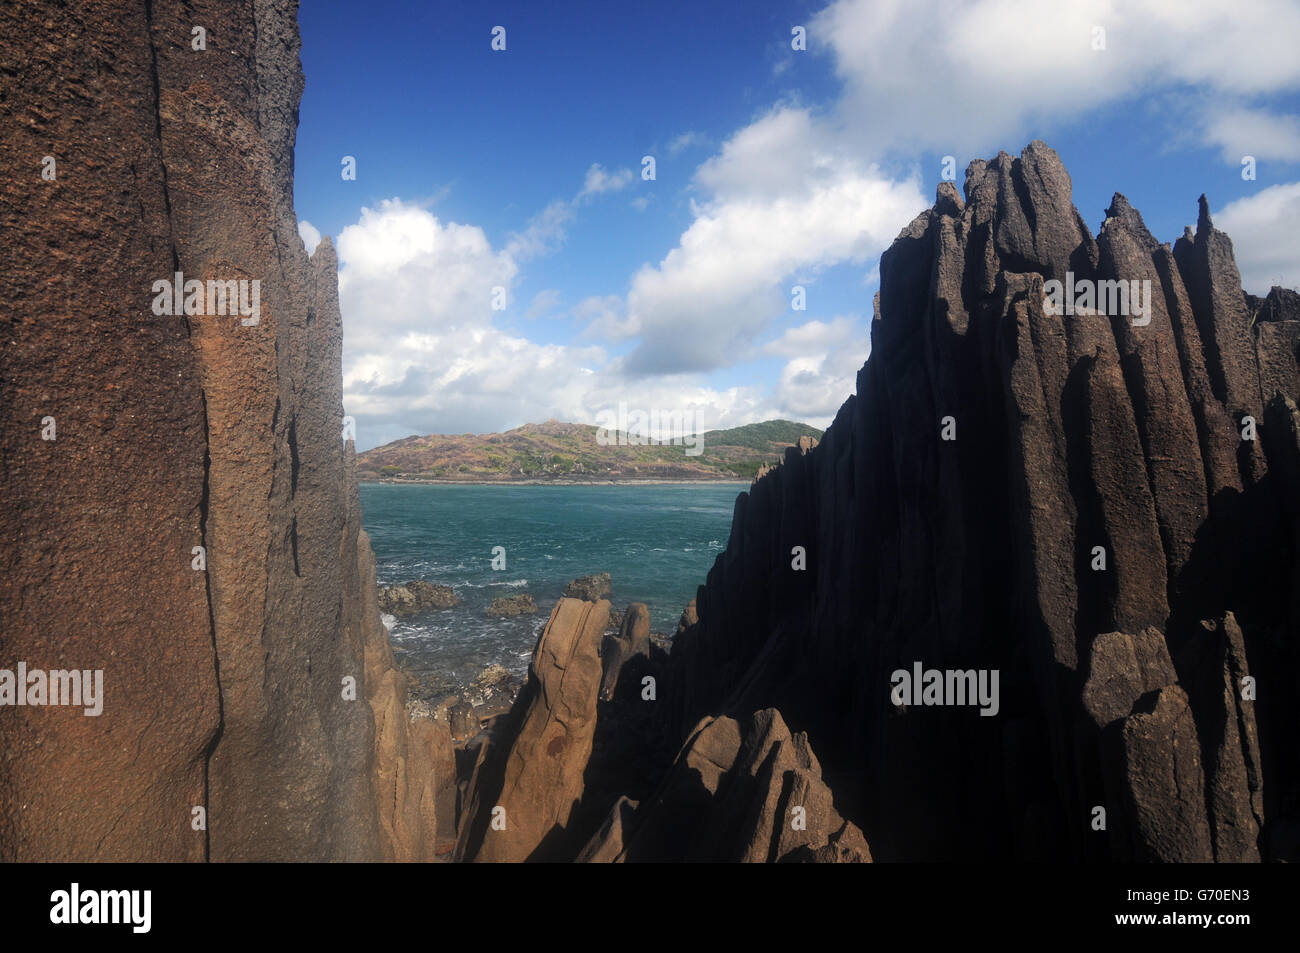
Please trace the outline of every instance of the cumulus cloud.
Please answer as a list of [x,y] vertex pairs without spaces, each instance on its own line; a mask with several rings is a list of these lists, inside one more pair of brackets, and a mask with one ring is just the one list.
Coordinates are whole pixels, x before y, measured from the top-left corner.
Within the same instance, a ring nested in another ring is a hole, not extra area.
[[1263,296],[1273,284],[1300,290],[1300,234],[1294,225],[1300,217],[1300,182],[1269,187],[1254,195],[1234,201],[1212,215],[1215,226],[1228,234],[1232,239],[1245,290]]
[[506,251],[512,259],[519,261],[536,258],[553,253],[561,246],[566,237],[566,227],[574,218],[574,203],[558,200],[550,203],[539,213],[532,218],[523,230],[510,235],[507,242]]
[[858,364],[865,358],[866,326],[858,315],[846,316],[837,316],[828,322],[813,320],[799,326],[787,329],[778,337],[766,344],[763,350],[767,353],[791,358],[823,355],[833,350],[859,350]]
[[[600,411],[626,400],[631,406],[697,413],[705,428],[758,420],[773,410],[758,388],[715,388],[699,378],[683,374],[630,383],[603,347],[592,344],[541,344],[499,327],[500,312],[492,311],[492,288],[500,285],[513,294],[520,268],[509,247],[495,249],[479,227],[441,220],[424,207],[392,199],[362,210],[359,221],[343,229],[338,238],[340,302],[344,319],[344,405],[357,420],[358,447],[363,449],[413,434],[497,431],[550,417],[594,424]],[[574,310],[587,321],[620,320],[620,298],[591,297]],[[533,306],[551,299],[546,290],[533,298]]]
[[1300,160],[1300,118],[1292,115],[1280,115],[1264,110],[1228,108],[1212,111],[1206,121],[1206,136],[1209,143],[1220,147],[1225,161],[1235,164],[1248,155],[1260,161],[1274,160],[1289,161]]
[[[673,250],[634,273],[626,295],[624,318],[600,325],[614,339],[635,339],[622,365],[631,376],[710,370],[750,359],[753,341],[786,309],[791,279],[838,265],[872,261],[915,213],[928,204],[915,178],[898,179],[873,162],[920,148],[971,156],[1021,138],[1041,120],[1056,124],[1156,90],[1187,106],[1214,101],[1215,110],[1197,110],[1202,138],[1230,151],[1249,141],[1258,155],[1283,156],[1300,147],[1300,123],[1267,124],[1268,114],[1251,105],[1253,98],[1300,86],[1300,59],[1289,54],[1290,36],[1300,34],[1300,8],[1283,0],[1263,0],[1246,12],[1207,0],[1134,0],[1119,7],[1108,0],[1085,0],[1064,6],[1021,0],[836,0],[810,20],[810,41],[832,58],[843,92],[824,113],[795,105],[778,105],[732,135],[695,173],[691,223]],[[669,145],[686,146],[693,134],[684,134]],[[989,56],[993,48],[1014,54]]]
[[322,237],[320,231],[308,221],[303,220],[298,223],[298,233],[304,244],[309,257],[313,254]]
[[1137,94],[1168,90],[1199,97],[1208,93],[1242,107],[1261,94],[1300,87],[1300,57],[1294,56],[1294,37],[1300,34],[1300,7],[1289,0],[1262,0],[1246,5],[1226,5],[1214,0],[1131,0],[1120,5],[1108,0],[1077,0],[1068,4],[1012,0],[836,0],[810,21],[809,50],[829,51],[845,90],[838,109],[847,129],[866,150],[929,148],[943,153],[976,154],[1021,138],[1037,120],[1062,121],[1110,106]]
[[[674,244],[630,274],[624,295],[589,296],[568,311],[579,331],[568,344],[540,344],[503,329],[491,307],[492,288],[502,286],[513,296],[525,264],[558,249],[583,206],[631,185],[633,170],[589,165],[580,188],[551,203],[498,248],[475,226],[442,221],[424,208],[391,200],[364,212],[338,239],[345,324],[345,401],[365,444],[423,432],[500,429],[549,416],[590,423],[617,403],[697,411],[709,428],[780,416],[826,423],[849,392],[868,347],[867,322],[855,315],[810,319],[769,339],[771,329],[789,313],[790,289],[842,264],[870,266],[912,216],[929,204],[916,176],[888,163],[921,148],[966,159],[1024,139],[1044,122],[1055,127],[1145,95],[1158,98],[1172,135],[1182,123],[1234,165],[1247,153],[1261,159],[1300,159],[1300,120],[1272,113],[1268,97],[1300,87],[1300,60],[1291,49],[1300,30],[1300,7],[1288,0],[1260,0],[1243,8],[1209,0],[1079,0],[1068,5],[1025,0],[835,0],[809,21],[809,51],[828,55],[843,89],[824,110],[780,102],[734,132],[692,175],[688,223]],[[1258,293],[1272,283],[1297,284],[1300,247],[1286,224],[1300,213],[1299,183],[1265,190],[1216,212],[1216,223],[1233,236],[1246,285]],[[752,364],[780,372],[751,386],[715,386],[713,373]],[[668,141],[669,156],[706,144],[702,134],[689,130]],[[528,314],[549,313],[560,305],[549,289],[531,299]],[[643,211],[650,195],[623,199]],[[683,198],[657,192],[656,207]],[[304,243],[317,230],[302,222]]]
[[626,331],[639,339],[623,366],[633,375],[709,370],[734,364],[751,356],[750,342],[788,308],[788,280],[796,273],[813,273],[844,262],[864,262],[880,252],[926,203],[915,177],[899,182],[853,156],[805,108],[779,107],[738,133],[696,172],[695,183],[707,197],[693,206],[694,219],[678,243],[657,265],[645,265],[633,277],[627,297]]
[[838,316],[827,322],[816,320],[788,329],[764,347],[765,352],[789,358],[783,367],[773,393],[773,402],[782,409],[783,415],[819,426],[828,425],[848,395],[855,391],[857,374],[870,347],[866,321],[859,315]]

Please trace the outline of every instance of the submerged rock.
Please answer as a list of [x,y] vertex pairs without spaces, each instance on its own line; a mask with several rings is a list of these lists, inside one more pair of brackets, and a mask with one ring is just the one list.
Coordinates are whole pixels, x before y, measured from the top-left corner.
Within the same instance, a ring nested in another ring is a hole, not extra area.
[[595,602],[608,596],[612,589],[611,576],[607,571],[574,579],[566,585],[564,592],[565,597],[581,599],[586,601]]
[[486,611],[487,617],[513,617],[538,613],[538,607],[532,595],[525,593],[511,597],[499,597],[494,599]]
[[412,615],[429,608],[443,609],[459,605],[461,601],[452,587],[433,583],[423,580],[414,580],[404,584],[379,588],[377,597],[381,612],[400,617]]

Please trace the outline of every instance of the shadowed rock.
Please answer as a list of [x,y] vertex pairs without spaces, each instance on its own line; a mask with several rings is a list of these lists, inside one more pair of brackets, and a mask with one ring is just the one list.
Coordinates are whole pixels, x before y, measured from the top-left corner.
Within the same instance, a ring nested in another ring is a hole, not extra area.
[[687,742],[657,793],[633,814],[627,801],[617,803],[605,824],[581,854],[586,860],[758,862],[797,861],[868,862],[872,858],[860,831],[836,812],[831,791],[822,781],[820,767],[803,734],[791,735],[777,711],[768,709],[756,713],[742,725],[729,718],[704,720]]
[[648,657],[650,652],[649,610],[645,603],[631,603],[623,617],[621,629],[617,636],[608,635],[604,638],[601,651],[603,667],[603,676],[600,691],[600,700],[605,701],[613,699],[620,673],[628,662],[636,656]]
[[557,603],[535,649],[528,680],[498,738],[494,738],[476,770],[458,859],[481,861],[513,861],[571,858],[582,845],[568,843],[565,828],[584,791],[583,777],[596,725],[597,698],[602,673],[598,646],[608,618],[609,602],[590,603],[566,597]]
[[[1300,644],[1300,448],[1297,444],[1297,297],[1278,289],[1261,299],[1244,294],[1228,237],[1215,229],[1202,199],[1196,227],[1171,247],[1156,240],[1125,196],[1115,194],[1096,239],[1071,203],[1069,177],[1055,152],[1036,141],[1020,154],[970,163],[962,196],[947,182],[882,257],[869,361],[819,445],[769,471],[736,500],[731,536],[697,594],[698,621],[679,630],[665,677],[664,731],[688,744],[701,720],[775,707],[815,746],[838,809],[865,832],[876,859],[1296,859],[1300,771],[1292,754],[1300,741],[1296,658],[1283,646]],[[928,667],[999,670],[1002,706],[994,718],[953,707],[897,707],[890,702],[890,674],[920,660]],[[1054,314],[1045,282],[1068,280],[1151,292],[1145,316],[1107,306]],[[805,547],[807,569],[792,568],[793,546]],[[1242,696],[1246,675],[1258,679],[1258,697]],[[1091,825],[1097,807],[1107,810],[1105,831]]]
[[499,597],[493,600],[485,612],[488,617],[511,617],[534,614],[539,610],[532,594],[525,593],[514,597]]

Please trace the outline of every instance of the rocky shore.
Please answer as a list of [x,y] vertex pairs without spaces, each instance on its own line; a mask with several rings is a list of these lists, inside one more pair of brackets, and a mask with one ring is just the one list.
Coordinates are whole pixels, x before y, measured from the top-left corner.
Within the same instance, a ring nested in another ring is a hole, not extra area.
[[[670,655],[659,650],[635,604],[608,636],[609,604],[599,586],[578,586],[552,610],[516,703],[462,753],[454,858],[463,861],[811,861],[928,860],[1231,861],[1300,860],[1296,661],[1286,646],[1300,644],[1300,297],[1278,288],[1262,299],[1242,292],[1227,237],[1215,229],[1202,199],[1197,226],[1171,247],[1155,242],[1128,201],[1117,194],[1095,239],[1070,203],[1070,180],[1054,151],[1035,142],[1020,155],[971,164],[963,197],[948,184],[884,255],[871,354],[852,396],[818,445],[797,447],[738,498],[730,541],[680,622]],[[1088,280],[1147,280],[1156,288],[1149,325],[1086,310],[1067,319],[1047,312],[1043,285],[1069,271]],[[916,668],[1000,675],[997,709],[898,702],[891,675]]]
[[404,584],[379,588],[377,596],[380,611],[399,617],[413,615],[430,608],[453,608],[461,603],[451,586],[434,584],[423,580],[414,580]]
[[[409,709],[413,716],[449,717],[453,740],[460,745],[470,741],[495,718],[509,711],[525,680],[498,663],[485,668],[471,680],[459,685],[449,671],[407,671],[411,679]],[[643,603],[632,603],[627,610],[631,628],[624,627],[624,616],[610,607],[600,648],[601,656],[620,660],[606,662],[614,679],[624,657],[644,653],[650,643],[665,657],[671,649],[671,637],[649,631],[649,614]],[[394,608],[402,609],[401,616],[416,616],[425,611],[456,607],[462,604],[452,588],[417,580],[397,586],[377,587],[380,610],[392,613]],[[606,572],[577,578],[566,585],[565,595],[597,602],[612,594],[612,577]],[[495,600],[487,613],[502,616],[537,613],[535,598],[526,594]],[[636,649],[624,648],[624,631],[635,641]],[[694,617],[693,601],[683,614],[683,620]],[[602,687],[602,700],[609,696]]]
[[[353,442],[344,436],[337,261],[328,237],[307,256],[293,209],[293,153],[303,80],[294,2],[79,4],[74,12],[50,0],[0,6],[9,100],[26,108],[0,135],[4,168],[27,169],[57,143],[59,179],[13,174],[0,183],[0,279],[9,313],[0,361],[7,426],[0,427],[0,607],[9,657],[103,672],[107,702],[100,717],[23,705],[0,718],[0,861],[554,861],[961,862],[1300,861],[1300,295],[1276,287],[1262,298],[1243,291],[1231,246],[1201,197],[1196,224],[1170,246],[1155,239],[1125,197],[1116,193],[1096,236],[1072,204],[1070,175],[1045,143],[969,164],[962,191],[947,181],[881,258],[870,356],[830,429],[787,453],[736,498],[730,537],[669,641],[651,632],[644,604],[612,616],[607,576],[577,580],[549,611],[522,682],[496,667],[441,697],[425,697],[397,665],[380,612],[458,612],[445,590],[417,582],[379,592],[361,515]],[[261,281],[261,321],[150,314],[150,285],[175,274]],[[1149,282],[1149,321],[1095,307],[1054,314],[1049,283]],[[895,691],[899,671],[998,674],[996,709]],[[197,57],[187,41],[194,23],[206,24],[214,48]],[[57,419],[57,440],[36,438],[45,417]]]

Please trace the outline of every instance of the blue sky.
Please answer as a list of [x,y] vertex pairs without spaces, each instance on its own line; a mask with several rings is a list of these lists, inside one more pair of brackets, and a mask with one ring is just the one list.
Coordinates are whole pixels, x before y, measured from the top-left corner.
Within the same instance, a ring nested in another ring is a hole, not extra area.
[[[1159,239],[1172,242],[1194,218],[1201,191],[1236,244],[1248,291],[1300,283],[1300,245],[1291,226],[1300,207],[1300,59],[1293,55],[1300,17],[1296,3],[1078,2],[836,0],[831,3],[373,3],[304,2],[300,14],[306,79],[296,151],[296,208],[309,248],[320,234],[333,235],[340,257],[346,411],[356,417],[360,449],[415,433],[495,431],[550,417],[591,422],[613,405],[686,412],[704,429],[781,416],[825,424],[848,393],[867,351],[876,261],[903,225],[932,202],[945,154],[957,159],[959,186],[966,162],[1043,138],[1060,153],[1073,178],[1075,203],[1095,232],[1114,190],[1127,194]],[[807,288],[807,309],[789,307],[793,285]],[[1241,157],[1256,157],[1256,180],[1242,180]],[[356,180],[340,177],[342,156],[356,157]],[[794,26],[807,29],[807,50],[790,48]],[[505,27],[505,51],[491,49],[494,26]],[[655,157],[655,180],[641,177],[645,155]],[[492,309],[494,289],[505,289],[505,310]]]

